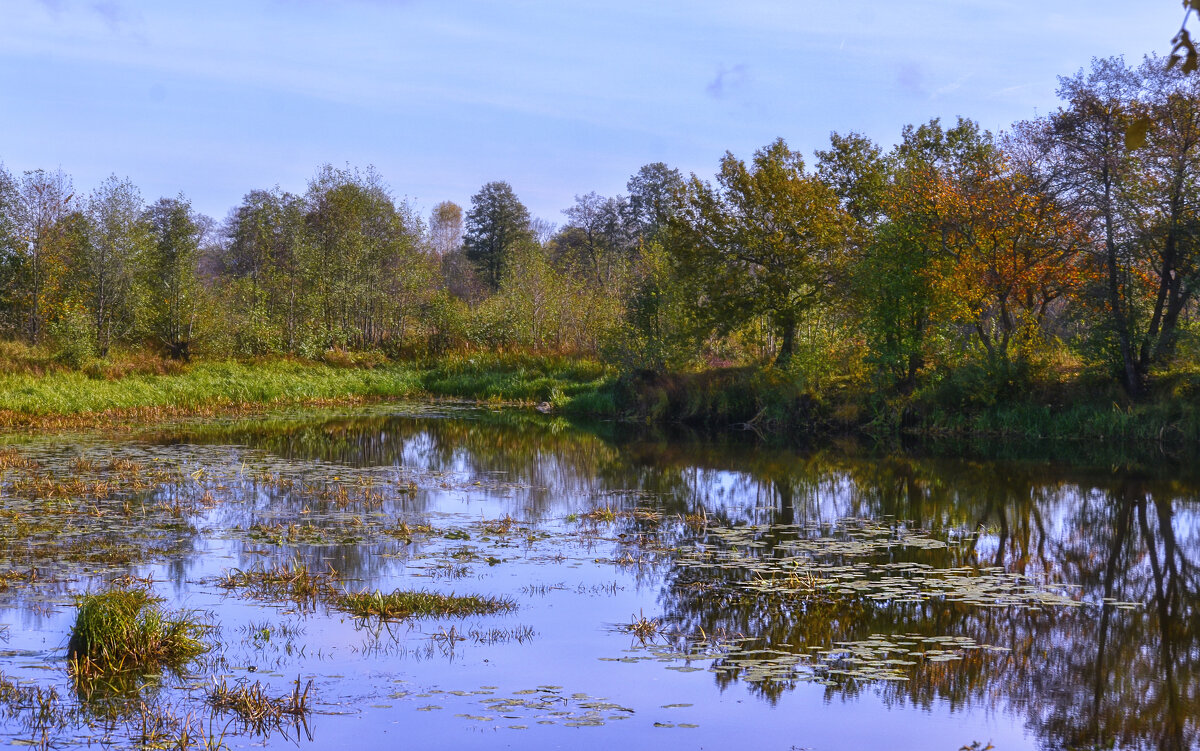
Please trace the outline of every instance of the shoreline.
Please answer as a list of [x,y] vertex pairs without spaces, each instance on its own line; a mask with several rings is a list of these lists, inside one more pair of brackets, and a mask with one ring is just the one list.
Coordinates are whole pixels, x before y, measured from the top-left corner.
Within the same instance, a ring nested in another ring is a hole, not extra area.
[[12,430],[119,429],[190,417],[234,417],[276,408],[349,406],[399,400],[457,400],[499,406],[542,407],[567,417],[652,425],[681,425],[716,433],[754,433],[763,438],[821,438],[851,435],[878,440],[1013,439],[1025,441],[1145,441],[1171,446],[1200,445],[1200,403],[1186,393],[1156,397],[1144,402],[1123,404],[1079,381],[1048,384],[1057,393],[1053,402],[1040,404],[1036,394],[957,409],[927,397],[885,401],[865,391],[850,388],[810,394],[769,369],[731,369],[690,374],[618,376],[614,368],[586,359],[516,355],[479,355],[359,366],[287,359],[198,361],[166,373],[144,372],[102,378],[71,370],[0,374],[0,428]]

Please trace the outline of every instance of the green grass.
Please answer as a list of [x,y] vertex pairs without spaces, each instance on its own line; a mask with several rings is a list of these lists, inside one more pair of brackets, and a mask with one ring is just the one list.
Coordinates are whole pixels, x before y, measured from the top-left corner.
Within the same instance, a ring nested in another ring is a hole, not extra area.
[[480,355],[419,363],[390,363],[375,367],[339,367],[317,362],[276,359],[253,361],[202,361],[165,373],[132,373],[112,378],[96,378],[79,371],[11,372],[0,374],[0,425],[53,424],[55,418],[77,418],[92,415],[125,415],[143,419],[237,408],[441,396],[480,400],[531,403],[549,402],[556,408],[566,409],[574,399],[589,398],[614,377],[608,368],[592,361],[545,357]]
[[445,594],[423,590],[396,590],[386,594],[379,591],[372,592],[344,593],[334,600],[335,607],[358,617],[391,620],[444,616],[461,617],[505,612],[515,609],[516,605],[513,600],[503,597]]
[[111,673],[137,670],[180,669],[208,648],[200,639],[207,629],[191,612],[169,613],[160,608],[159,601],[143,589],[112,589],[107,591],[80,596],[77,603],[77,614],[68,645],[68,654],[72,672],[77,678],[84,679]]

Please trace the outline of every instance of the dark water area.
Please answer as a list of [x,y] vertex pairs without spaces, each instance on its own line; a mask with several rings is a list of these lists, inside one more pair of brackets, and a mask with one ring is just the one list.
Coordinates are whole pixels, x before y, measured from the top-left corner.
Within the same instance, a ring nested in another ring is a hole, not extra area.
[[[56,689],[68,717],[49,730],[0,689],[0,738],[66,747],[143,745],[146,706],[193,718],[227,747],[363,748],[642,748],[656,743],[678,748],[879,749],[1190,749],[1200,747],[1200,580],[1200,475],[1177,447],[925,446],[887,449],[842,442],[793,447],[602,426],[584,428],[555,417],[441,405],[401,405],[173,426],[123,438],[13,436],[6,445],[11,465],[0,476],[0,674],[14,685]],[[168,606],[203,613],[212,625],[207,653],[184,670],[144,676],[120,692],[79,692],[65,666],[76,596],[129,578],[146,580]],[[385,621],[355,617],[324,601],[308,602],[221,587],[228,572],[288,567],[335,572],[342,591],[416,589],[511,598],[516,608],[501,614]],[[256,730],[205,701],[214,679],[286,693],[297,679],[312,680],[311,712],[302,722]],[[101,501],[93,490],[64,490],[45,478],[107,484]]]

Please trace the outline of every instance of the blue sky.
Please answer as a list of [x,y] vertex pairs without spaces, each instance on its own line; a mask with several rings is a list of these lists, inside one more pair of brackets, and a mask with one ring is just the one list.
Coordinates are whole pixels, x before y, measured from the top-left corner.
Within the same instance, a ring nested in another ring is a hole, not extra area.
[[274,186],[301,192],[320,163],[372,165],[424,215],[440,199],[469,205],[470,196],[487,180],[507,179],[535,215],[558,223],[576,193],[621,193],[630,174],[655,160],[708,177],[725,149],[744,157],[780,135],[806,155],[826,144],[830,131],[857,130],[885,144],[893,143],[903,124],[964,115],[993,130],[1056,107],[1057,75],[1074,73],[1094,56],[1164,54],[1183,14],[1176,0],[915,0],[910,2],[567,0],[532,2],[413,0],[0,0],[0,158],[12,172],[39,167],[64,169],[85,192],[113,173],[133,179],[148,200],[183,191],[202,212],[221,218],[251,189]]

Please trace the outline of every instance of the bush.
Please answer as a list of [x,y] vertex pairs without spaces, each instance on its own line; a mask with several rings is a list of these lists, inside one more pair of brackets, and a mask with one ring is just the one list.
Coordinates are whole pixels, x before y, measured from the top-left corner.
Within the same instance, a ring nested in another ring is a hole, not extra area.
[[85,312],[75,308],[68,308],[48,323],[48,333],[53,344],[54,360],[74,369],[80,369],[91,359],[96,356],[96,347],[95,332]]

